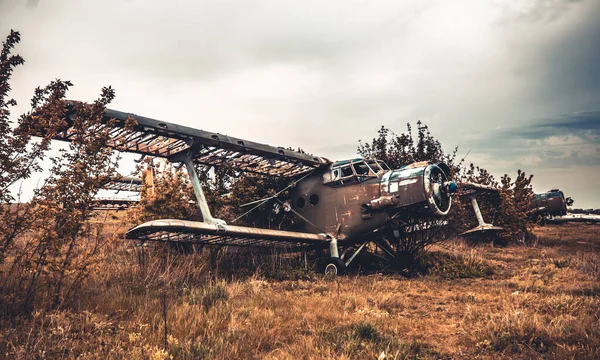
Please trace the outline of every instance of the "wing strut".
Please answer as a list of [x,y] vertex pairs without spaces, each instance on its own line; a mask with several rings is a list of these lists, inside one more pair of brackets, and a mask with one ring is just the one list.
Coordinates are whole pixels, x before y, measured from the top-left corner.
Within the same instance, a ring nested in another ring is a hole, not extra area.
[[215,218],[212,215],[204,194],[196,169],[194,165],[193,157],[189,153],[184,155],[178,160],[184,163],[194,190],[197,201],[198,206],[201,212],[203,222],[208,224],[215,225],[226,225],[226,222],[224,220]]

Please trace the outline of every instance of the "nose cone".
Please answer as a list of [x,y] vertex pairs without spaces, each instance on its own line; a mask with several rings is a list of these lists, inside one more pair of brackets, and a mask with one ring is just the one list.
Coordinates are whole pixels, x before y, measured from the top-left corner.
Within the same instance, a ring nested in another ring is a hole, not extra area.
[[447,175],[440,167],[435,164],[431,164],[425,169],[424,176],[424,188],[430,211],[437,216],[444,216],[448,214],[451,206],[451,193],[457,190],[457,186],[454,182],[447,180]]
[[456,183],[452,181],[450,181],[446,183],[446,192],[450,194],[456,193],[458,187]]

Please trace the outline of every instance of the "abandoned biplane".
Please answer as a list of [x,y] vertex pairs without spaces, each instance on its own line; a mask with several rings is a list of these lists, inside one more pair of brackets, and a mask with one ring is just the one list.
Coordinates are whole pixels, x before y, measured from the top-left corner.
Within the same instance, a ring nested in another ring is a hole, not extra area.
[[567,214],[567,206],[573,206],[574,200],[570,197],[565,198],[564,193],[558,189],[552,189],[547,192],[535,195],[530,204],[530,208],[529,213],[531,217],[540,217],[548,219],[559,216],[563,216]]
[[[181,219],[159,219],[138,225],[128,231],[126,237],[130,239],[221,246],[286,247],[310,249],[329,249],[329,256],[324,267],[326,274],[342,274],[359,253],[370,243],[374,243],[388,261],[394,262],[399,260],[399,242],[420,218],[436,221],[445,217],[451,209],[452,195],[457,192],[457,184],[450,179],[450,170],[445,163],[413,163],[398,169],[390,169],[383,161],[363,158],[334,162],[324,158],[174,124],[114,110],[106,109],[104,115],[107,124],[111,118],[111,137],[106,145],[120,151],[167,159],[172,162],[182,164],[187,170],[203,220],[198,222]],[[291,184],[274,196],[256,202],[257,206],[274,199],[285,211],[291,211],[304,221],[303,232],[297,232],[229,225],[225,221],[213,217],[206,201],[197,171],[208,167],[227,167],[243,172],[288,178]],[[466,195],[470,197],[479,225],[466,233],[495,231],[501,229],[484,222],[475,197],[480,193],[496,191],[492,188],[466,183]],[[76,114],[73,109],[67,119],[67,127],[55,135],[54,139],[69,141],[72,135],[70,127]],[[124,126],[128,119],[135,119],[136,125],[132,128]],[[286,200],[277,197],[285,191],[288,195]],[[67,105],[76,108],[76,102]]]

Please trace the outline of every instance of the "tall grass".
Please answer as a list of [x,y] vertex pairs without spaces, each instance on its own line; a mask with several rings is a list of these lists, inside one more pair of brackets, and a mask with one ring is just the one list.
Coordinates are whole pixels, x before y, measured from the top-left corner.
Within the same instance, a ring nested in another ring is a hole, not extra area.
[[271,358],[276,359],[321,358],[352,359],[359,358],[416,359],[473,358],[563,358],[594,359],[600,357],[600,299],[595,289],[600,288],[596,267],[597,253],[578,250],[571,253],[541,244],[537,247],[511,246],[502,249],[486,246],[471,248],[458,243],[436,248],[427,256],[428,271],[414,277],[375,273],[360,275],[355,273],[332,281],[316,274],[302,254],[205,250],[201,253],[182,255],[163,246],[134,247],[129,244],[115,243],[106,247],[107,255],[81,287],[77,299],[56,310],[44,308],[29,314],[0,318],[0,355],[9,358],[71,358],[192,359]]

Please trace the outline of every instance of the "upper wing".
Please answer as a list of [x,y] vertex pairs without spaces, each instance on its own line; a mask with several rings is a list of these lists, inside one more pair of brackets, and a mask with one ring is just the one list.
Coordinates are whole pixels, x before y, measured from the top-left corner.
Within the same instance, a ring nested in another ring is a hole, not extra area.
[[[122,151],[152,156],[176,159],[178,154],[189,152],[193,157],[196,164],[200,165],[229,167],[238,170],[266,175],[285,176],[294,176],[331,163],[326,159],[290,150],[205,131],[137,115],[109,109],[105,109],[104,116],[105,120],[115,119],[116,121],[107,145]],[[69,141],[73,134],[69,127],[56,135],[53,139]],[[136,124],[131,131],[125,128],[125,122],[130,118],[136,120]],[[77,115],[71,112],[68,121],[69,125],[73,123],[72,117]]]

